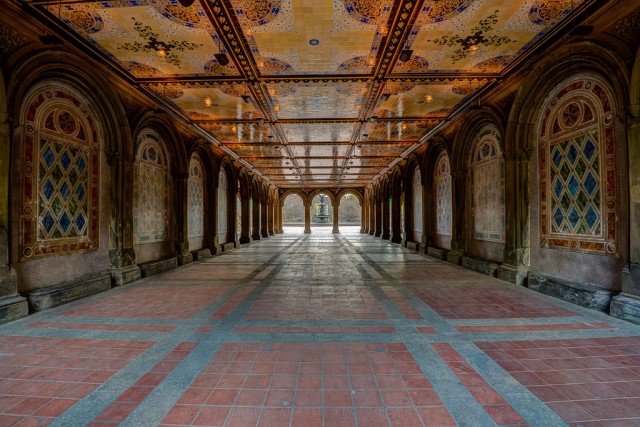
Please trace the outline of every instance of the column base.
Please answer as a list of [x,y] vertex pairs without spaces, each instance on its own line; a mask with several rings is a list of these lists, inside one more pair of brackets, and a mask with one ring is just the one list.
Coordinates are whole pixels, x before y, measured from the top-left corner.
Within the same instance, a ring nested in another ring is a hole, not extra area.
[[240,244],[248,244],[252,243],[252,238],[250,237],[241,237],[239,241]]
[[256,241],[261,240],[261,236],[259,235],[253,235],[252,238],[253,241]]
[[458,265],[461,265],[463,256],[463,252],[457,251],[449,251],[446,256],[446,258],[447,262]]
[[17,294],[0,297],[0,324],[6,323],[28,316],[29,312],[27,299]]
[[200,261],[212,257],[212,254],[210,250],[211,249],[205,248],[197,250],[191,252],[194,261]]
[[311,230],[309,229],[305,229],[304,232],[304,234],[311,234]]
[[528,278],[528,287],[533,290],[585,307],[604,312],[608,311],[614,293],[608,289],[598,287],[592,284],[577,282],[569,280],[546,276],[541,274],[531,272]]
[[402,239],[401,236],[392,236],[390,239],[391,242],[393,243],[400,244],[402,243]]
[[140,265],[142,277],[147,277],[177,268],[178,262],[176,256],[171,258],[164,259],[153,261],[148,262]]
[[340,233],[339,229],[335,228],[332,230],[332,234],[340,234]]
[[190,251],[176,256],[177,262],[178,260],[178,265],[185,265],[190,263],[193,262],[193,256]]
[[269,233],[267,232],[263,232],[261,235],[262,238],[267,238],[269,237]]
[[381,239],[384,240],[389,240],[390,236],[390,234],[388,233],[382,233],[380,236]]
[[527,286],[527,281],[529,270],[526,268],[519,268],[509,265],[503,264],[498,267],[496,273],[496,277],[501,280],[520,286]]
[[25,295],[28,301],[30,312],[36,312],[62,305],[71,302],[111,289],[111,274],[107,271],[88,275],[69,281],[46,287],[35,289],[26,293]]
[[625,293],[631,294],[636,296],[640,296],[640,264],[629,263],[625,266],[622,272],[622,292]]
[[640,324],[640,299],[638,296],[622,293],[612,298],[610,308],[610,315],[633,323]]
[[440,260],[447,260],[447,256],[448,252],[446,249],[444,249],[433,247],[428,247],[426,252],[428,256],[436,258]]
[[476,271],[480,273],[489,275],[495,277],[499,264],[486,260],[468,257],[469,256],[462,256],[462,266],[469,269]]
[[129,266],[117,268],[112,268],[110,269],[112,284],[113,287],[125,285],[141,279],[141,272],[140,268],[136,265]]

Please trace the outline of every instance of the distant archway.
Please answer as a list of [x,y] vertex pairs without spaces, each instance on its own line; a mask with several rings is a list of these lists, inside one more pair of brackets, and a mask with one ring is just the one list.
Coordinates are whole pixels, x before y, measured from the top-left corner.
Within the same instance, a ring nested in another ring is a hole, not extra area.
[[330,197],[328,193],[322,192],[318,192],[311,201],[310,205],[311,227],[318,229],[331,231],[333,224],[333,208],[332,197]]
[[339,225],[352,226],[361,225],[362,219],[362,206],[360,198],[353,192],[346,192],[339,196]]
[[295,193],[292,193],[285,196],[282,206],[282,218],[283,226],[288,227],[304,227],[305,215],[305,209],[303,200],[301,196]]

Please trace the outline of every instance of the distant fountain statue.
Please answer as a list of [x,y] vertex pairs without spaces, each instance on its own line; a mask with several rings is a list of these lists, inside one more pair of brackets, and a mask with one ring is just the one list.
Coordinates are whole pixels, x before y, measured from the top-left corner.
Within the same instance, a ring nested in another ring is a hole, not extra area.
[[318,197],[320,197],[319,210],[318,214],[314,215],[314,223],[318,223],[327,224],[329,221],[329,215],[327,212],[327,205],[325,201],[327,196],[323,194],[322,194]]

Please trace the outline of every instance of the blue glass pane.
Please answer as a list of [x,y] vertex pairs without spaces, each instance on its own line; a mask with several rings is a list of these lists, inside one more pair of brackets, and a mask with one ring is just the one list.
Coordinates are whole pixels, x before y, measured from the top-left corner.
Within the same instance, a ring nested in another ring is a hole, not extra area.
[[594,210],[592,206],[591,207],[590,205],[585,214],[585,220],[590,229],[594,226],[598,219],[598,215],[596,211]]
[[569,213],[568,218],[569,221],[572,227],[575,227],[580,220],[580,217],[575,207],[572,207]]
[[81,211],[77,216],[74,222],[76,227],[79,233],[80,232],[81,233],[86,223],[86,221]]
[[575,196],[580,187],[580,184],[577,179],[573,176],[571,176],[567,185],[567,187],[572,196]]
[[65,181],[60,188],[60,193],[64,200],[66,201],[71,193],[71,190],[68,185],[66,181]]
[[575,146],[575,145],[572,144],[569,149],[567,153],[567,157],[571,164],[573,164],[575,161],[579,153]]
[[555,195],[556,195],[559,199],[564,189],[563,183],[562,182],[560,178],[556,177],[553,184],[553,191]]
[[590,161],[596,151],[596,146],[592,141],[590,137],[587,141],[583,150],[583,153],[586,159]]
[[48,167],[51,167],[55,160],[55,155],[51,149],[50,147],[47,147],[42,154],[42,157]]
[[71,159],[68,154],[67,151],[65,151],[60,158],[60,161],[64,169],[67,170],[71,164]]
[[50,200],[50,199],[53,195],[55,191],[55,188],[52,183],[50,179],[47,179],[44,184],[42,188],[42,191],[44,196],[46,200]]
[[82,157],[82,155],[78,157],[76,162],[77,168],[80,172],[83,172],[86,167],[86,162],[83,155]]
[[555,147],[553,152],[552,155],[552,160],[556,167],[559,167],[562,162],[563,158],[562,154],[559,148],[557,147]]
[[85,192],[84,185],[82,184],[80,184],[76,189],[75,193],[78,200],[78,201],[82,201],[84,198],[86,193]]
[[593,195],[593,193],[597,187],[597,181],[591,172],[589,172],[586,177],[585,179],[584,186],[589,195]]
[[49,234],[51,230],[55,223],[54,219],[51,214],[51,213],[47,211],[42,220],[42,224],[45,229]]
[[564,215],[560,208],[557,208],[554,213],[553,217],[557,228],[561,228],[560,227],[564,220]]
[[62,229],[65,233],[68,231],[69,227],[71,224],[71,220],[67,213],[65,212],[64,212],[59,221],[59,223]]

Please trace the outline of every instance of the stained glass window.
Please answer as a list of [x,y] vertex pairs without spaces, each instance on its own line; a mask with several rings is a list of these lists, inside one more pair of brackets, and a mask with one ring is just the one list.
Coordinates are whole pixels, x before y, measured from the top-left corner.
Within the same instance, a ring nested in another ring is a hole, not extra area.
[[23,156],[21,227],[20,243],[22,258],[32,258],[55,254],[80,252],[99,248],[99,159],[100,147],[96,125],[84,102],[67,90],[50,88],[45,89],[31,97],[25,114]]
[[195,154],[191,157],[189,170],[188,191],[188,238],[202,237],[204,234],[204,185],[205,179],[203,166],[199,156]]
[[436,203],[436,233],[448,236],[452,235],[452,180],[450,172],[449,161],[446,152],[442,152],[439,156],[436,162],[435,175]]
[[504,242],[505,232],[504,174],[503,160],[500,145],[501,138],[497,129],[493,126],[487,126],[480,130],[474,149],[471,167],[472,175],[473,215],[474,238],[480,240]]
[[616,225],[617,203],[615,144],[613,120],[615,114],[610,92],[604,84],[592,79],[576,79],[562,84],[553,93],[543,110],[540,125],[539,152],[540,172],[540,210],[541,246],[584,251],[615,254],[617,250]]
[[154,131],[146,130],[137,139],[137,155],[134,182],[134,243],[147,243],[163,241],[167,238],[168,196],[168,169],[161,138]]

